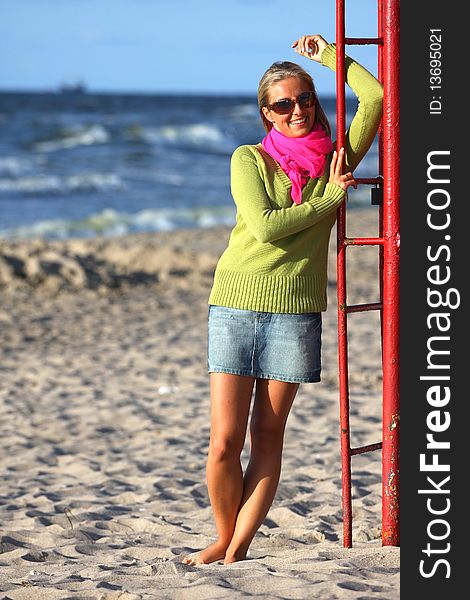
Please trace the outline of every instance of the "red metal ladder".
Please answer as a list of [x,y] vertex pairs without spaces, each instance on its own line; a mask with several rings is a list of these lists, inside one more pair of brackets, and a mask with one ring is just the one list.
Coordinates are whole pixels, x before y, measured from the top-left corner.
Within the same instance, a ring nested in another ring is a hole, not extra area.
[[[376,44],[378,48],[378,79],[384,84],[384,112],[378,136],[379,176],[374,178],[356,178],[357,184],[370,184],[383,187],[383,200],[379,209],[379,235],[373,238],[346,237],[346,207],[344,202],[338,210],[337,225],[337,277],[340,426],[342,477],[343,546],[352,548],[351,456],[382,448],[382,546],[399,546],[399,306],[399,0],[378,0],[378,38],[345,38],[345,0],[336,0],[336,46],[337,150],[345,145],[345,75],[344,68],[345,44]],[[380,309],[382,350],[382,442],[354,448],[350,446],[348,356],[347,321],[348,314]],[[346,280],[346,250],[352,246],[364,246],[375,245],[379,247],[380,302],[355,305],[347,305]]]

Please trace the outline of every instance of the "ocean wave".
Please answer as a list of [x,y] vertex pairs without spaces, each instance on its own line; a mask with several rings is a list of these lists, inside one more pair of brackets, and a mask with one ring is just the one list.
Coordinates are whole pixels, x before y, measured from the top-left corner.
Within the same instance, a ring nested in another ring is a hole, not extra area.
[[212,208],[202,207],[200,208],[172,209],[151,209],[143,210],[134,214],[124,213],[109,209],[91,215],[81,220],[69,220],[59,219],[43,220],[30,225],[7,230],[0,230],[0,237],[8,239],[28,239],[32,238],[57,239],[64,239],[76,237],[82,238],[99,236],[110,237],[132,233],[143,232],[169,231],[184,228],[207,228],[219,225],[233,225],[235,221],[235,209],[231,207],[222,207]]
[[184,176],[178,173],[174,173],[166,171],[161,170],[154,173],[152,179],[157,182],[172,186],[177,186],[181,187],[185,184],[186,180]]
[[61,177],[53,175],[34,175],[15,178],[0,178],[0,193],[31,195],[42,194],[64,194],[80,192],[84,193],[110,189],[120,189],[124,187],[122,180],[115,174],[111,173],[84,173],[65,177]]
[[14,156],[4,156],[0,158],[0,177],[8,176],[13,177],[17,177],[23,173],[28,172],[31,168],[31,162],[25,159]]
[[142,131],[142,138],[150,144],[167,145],[180,148],[203,151],[214,153],[231,154],[238,144],[236,140],[223,132],[220,128],[212,124],[204,123],[195,123],[195,124],[176,126],[178,125],[168,125],[156,128],[144,128]]
[[110,140],[110,135],[104,127],[100,125],[91,125],[87,126],[79,126],[69,129],[63,129],[58,132],[57,136],[49,140],[43,140],[33,143],[34,150],[45,152],[50,152],[58,150],[69,149],[81,146],[88,146],[106,143]]
[[255,119],[259,118],[259,110],[255,101],[254,103],[250,103],[237,105],[227,108],[225,112],[226,112],[227,116],[236,120],[241,119]]

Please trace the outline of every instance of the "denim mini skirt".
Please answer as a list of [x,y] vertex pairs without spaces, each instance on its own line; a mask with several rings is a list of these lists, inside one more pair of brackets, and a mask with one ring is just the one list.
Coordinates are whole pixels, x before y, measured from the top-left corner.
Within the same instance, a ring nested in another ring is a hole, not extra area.
[[270,313],[210,305],[208,320],[208,372],[218,372],[298,383],[311,383],[320,381],[321,363],[321,341],[322,321],[320,312],[300,314]]

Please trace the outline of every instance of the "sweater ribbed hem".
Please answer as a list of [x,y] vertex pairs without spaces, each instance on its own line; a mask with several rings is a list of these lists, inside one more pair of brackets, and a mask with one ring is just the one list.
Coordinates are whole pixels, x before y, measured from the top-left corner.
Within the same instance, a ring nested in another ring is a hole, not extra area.
[[327,276],[322,274],[285,276],[264,275],[243,273],[230,270],[218,269],[215,274],[213,287],[209,297],[209,304],[266,312],[287,313],[296,314],[325,311],[327,307],[326,291],[327,283]]
[[336,70],[336,44],[330,43],[323,51],[321,55],[321,64],[329,68],[334,71]]

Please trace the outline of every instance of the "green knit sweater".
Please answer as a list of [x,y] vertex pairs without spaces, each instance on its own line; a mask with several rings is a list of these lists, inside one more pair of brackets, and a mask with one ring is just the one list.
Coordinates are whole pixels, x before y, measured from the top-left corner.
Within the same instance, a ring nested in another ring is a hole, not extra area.
[[[231,192],[237,208],[236,223],[230,235],[228,246],[218,261],[209,300],[210,304],[267,312],[300,313],[325,311],[327,306],[327,257],[330,234],[336,218],[337,209],[345,197],[345,193],[339,186],[328,182],[330,155],[321,178],[309,180],[302,190],[302,204],[293,204],[291,196],[291,182],[278,163],[265,152],[262,145],[241,145],[234,151],[231,161]],[[346,134],[346,154],[347,170],[353,170],[373,143],[382,114],[382,86],[373,75],[351,58],[346,57],[346,81],[359,99],[358,108]],[[331,44],[322,52],[321,63],[335,71],[335,46]]]

